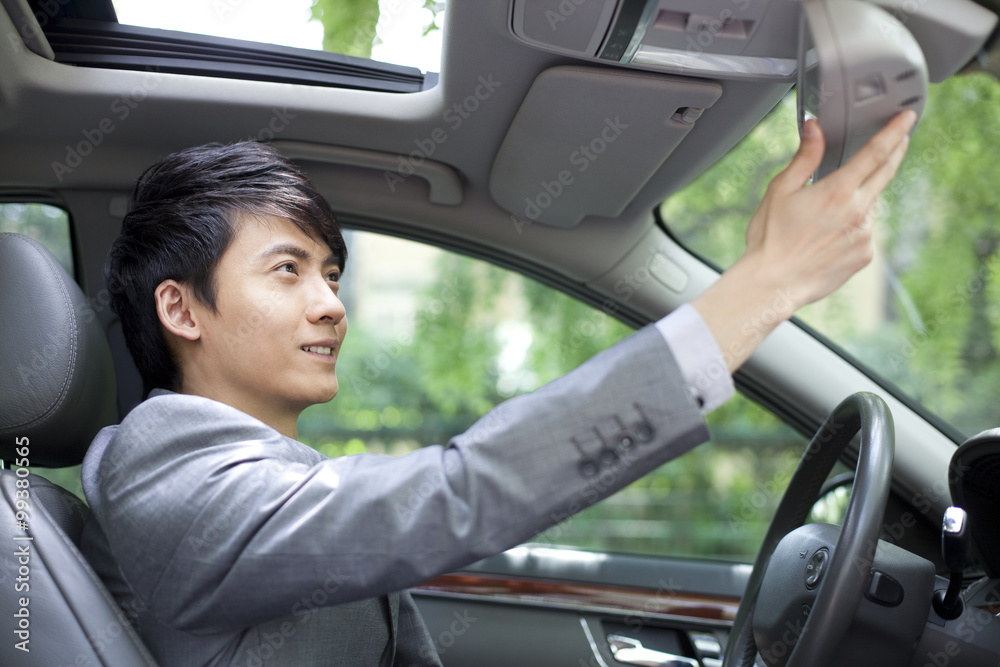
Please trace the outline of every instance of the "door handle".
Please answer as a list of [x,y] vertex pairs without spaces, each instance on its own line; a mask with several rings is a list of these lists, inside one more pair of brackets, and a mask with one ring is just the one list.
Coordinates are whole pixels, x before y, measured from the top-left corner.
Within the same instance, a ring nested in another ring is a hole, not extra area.
[[607,638],[611,652],[617,661],[643,667],[701,667],[698,661],[694,659],[645,648],[639,640],[616,634],[608,634]]

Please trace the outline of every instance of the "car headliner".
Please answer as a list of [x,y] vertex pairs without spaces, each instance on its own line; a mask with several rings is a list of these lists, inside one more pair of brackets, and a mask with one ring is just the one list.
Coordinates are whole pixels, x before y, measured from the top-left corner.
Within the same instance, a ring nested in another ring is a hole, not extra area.
[[[490,195],[490,178],[496,155],[530,87],[540,73],[558,65],[587,65],[579,60],[533,48],[510,34],[508,2],[453,0],[448,6],[439,84],[421,92],[403,94],[149,72],[77,67],[56,63],[32,52],[17,38],[0,40],[0,148],[0,196],[66,203],[76,217],[75,243],[81,284],[91,297],[101,289],[103,256],[118,231],[130,185],[143,168],[174,150],[211,141],[229,142],[258,135],[278,117],[288,120],[277,140],[351,148],[405,156],[414,150],[414,141],[446,129],[447,141],[436,144],[432,159],[455,170],[462,200],[457,206],[431,203],[425,181],[410,177],[390,187],[384,169],[361,168],[310,160],[300,162],[347,226],[420,239],[497,261],[598,303],[611,298],[622,317],[634,324],[648,321],[691,299],[715,278],[716,273],[686,252],[655,226],[655,206],[713,164],[751,130],[789,90],[791,82],[722,81],[722,94],[616,218],[587,217],[571,231],[537,224],[519,224]],[[738,376],[741,387],[770,403],[792,406],[784,416],[811,429],[846,395],[858,390],[885,391],[792,323],[781,326]],[[889,398],[897,429],[897,490],[913,493],[945,479],[953,443],[900,402]],[[623,277],[647,267],[654,251],[671,259],[684,277],[683,286],[654,281],[627,299],[614,288]],[[474,93],[484,77],[493,83],[489,97],[455,129],[444,120],[449,107]],[[97,133],[99,145],[69,172],[52,166],[110,117],[114,130]],[[622,109],[654,119],[665,114],[662,108],[639,108],[621,99]],[[111,107],[125,98],[140,100],[123,120]],[[0,33],[18,35],[8,15],[0,11]]]

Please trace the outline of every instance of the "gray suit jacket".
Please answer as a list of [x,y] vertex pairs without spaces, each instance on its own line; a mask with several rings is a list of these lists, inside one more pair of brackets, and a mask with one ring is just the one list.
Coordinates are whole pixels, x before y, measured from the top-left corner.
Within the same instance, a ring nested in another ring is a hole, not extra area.
[[445,446],[430,446],[403,457],[364,455],[328,459],[236,409],[202,397],[158,391],[98,437],[83,463],[84,489],[96,520],[88,526],[83,548],[154,654],[165,665],[439,665],[432,643],[408,595],[393,593],[516,545],[631,482],[708,438],[701,415],[661,334],[649,326],[540,390],[503,403]]

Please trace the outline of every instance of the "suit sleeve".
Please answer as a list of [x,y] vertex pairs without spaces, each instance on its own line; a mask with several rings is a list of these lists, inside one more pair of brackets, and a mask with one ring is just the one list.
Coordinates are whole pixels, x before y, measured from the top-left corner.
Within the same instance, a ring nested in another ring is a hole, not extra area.
[[430,446],[403,457],[371,455],[305,460],[290,441],[262,423],[230,407],[200,397],[170,394],[145,401],[128,416],[99,462],[98,478],[87,493],[124,575],[138,598],[165,624],[194,633],[225,631],[292,614],[322,584],[331,605],[403,589],[516,545],[608,495],[708,438],[698,409],[663,338],[649,326],[538,391],[503,403],[445,446]]

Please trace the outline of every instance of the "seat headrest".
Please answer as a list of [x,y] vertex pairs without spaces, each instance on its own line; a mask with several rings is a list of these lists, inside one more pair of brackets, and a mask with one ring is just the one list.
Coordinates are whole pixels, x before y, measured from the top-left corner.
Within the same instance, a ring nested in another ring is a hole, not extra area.
[[76,283],[47,249],[33,239],[19,234],[3,233],[0,237],[0,460],[13,461],[18,438],[29,438],[30,464],[34,466],[61,467],[75,465],[81,462],[93,437],[101,427],[113,423],[115,416],[116,384],[110,349],[95,313]]

